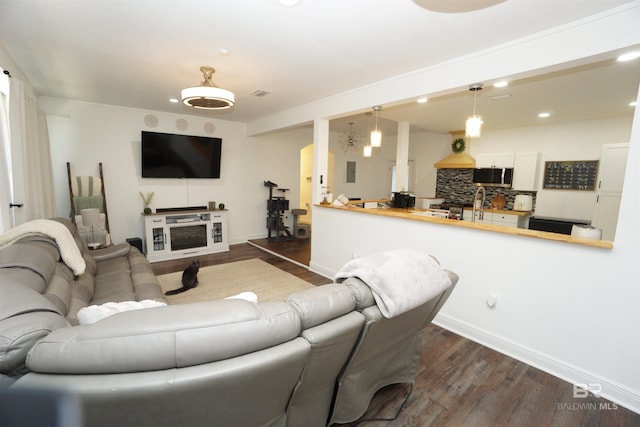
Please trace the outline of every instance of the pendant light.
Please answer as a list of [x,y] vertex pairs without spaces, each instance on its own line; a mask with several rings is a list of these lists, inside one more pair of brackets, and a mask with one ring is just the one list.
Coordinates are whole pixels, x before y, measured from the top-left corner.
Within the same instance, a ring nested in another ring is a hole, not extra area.
[[212,82],[212,77],[215,72],[214,67],[202,66],[200,69],[204,76],[204,80],[200,86],[186,88],[181,91],[182,101],[185,105],[199,109],[218,110],[228,109],[234,106],[235,102],[235,97],[232,92],[218,87]]
[[380,106],[374,106],[373,109],[375,117],[375,128],[371,133],[370,139],[370,143],[371,147],[375,147],[376,148],[381,147],[381,143],[382,135],[381,131],[378,128],[377,117],[378,119],[377,114],[383,108]]
[[481,133],[481,128],[483,121],[480,115],[476,115],[476,106],[477,92],[483,89],[483,83],[476,83],[469,86],[469,90],[474,93],[474,106],[473,115],[467,119],[465,129],[465,136],[471,138],[476,138],[480,137]]
[[372,156],[372,146],[370,145],[365,145],[363,148],[363,157],[368,158]]

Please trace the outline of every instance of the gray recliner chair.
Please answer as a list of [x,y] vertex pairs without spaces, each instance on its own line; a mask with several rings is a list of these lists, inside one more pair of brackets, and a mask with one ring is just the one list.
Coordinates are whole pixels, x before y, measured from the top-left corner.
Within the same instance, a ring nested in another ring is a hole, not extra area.
[[[406,383],[413,384],[422,350],[423,330],[433,319],[451,294],[458,280],[458,276],[454,272],[446,271],[453,284],[439,295],[424,304],[393,318],[385,318],[376,304],[370,288],[358,278],[349,278],[342,283],[351,289],[356,298],[356,308],[365,316],[365,324],[348,362],[338,379],[332,412],[328,425],[335,423],[347,423],[357,420],[365,413],[374,394],[383,387],[392,384]],[[398,410],[399,413],[407,398]]]

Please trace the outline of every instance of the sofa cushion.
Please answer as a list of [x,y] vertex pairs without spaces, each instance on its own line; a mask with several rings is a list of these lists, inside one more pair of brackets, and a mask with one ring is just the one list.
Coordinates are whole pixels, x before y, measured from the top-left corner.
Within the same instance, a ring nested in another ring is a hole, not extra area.
[[327,284],[292,294],[285,301],[294,308],[300,317],[302,329],[307,329],[352,311],[355,307],[355,299],[349,290],[343,284]]
[[54,273],[47,285],[47,287],[43,295],[46,298],[57,308],[58,312],[64,316],[66,316],[69,311],[71,303],[71,283],[74,277],[73,274],[69,268],[60,261],[56,266]]
[[300,321],[295,311],[284,302],[271,302],[255,304],[242,300],[235,299],[167,306],[119,313],[91,325],[59,329],[39,341],[27,355],[27,365],[32,371],[54,373],[118,373],[159,370],[196,365],[230,358],[274,346],[297,337],[300,332]]
[[352,278],[348,278],[341,283],[346,286],[352,293],[356,301],[356,309],[360,311],[368,307],[375,305],[375,299],[371,290],[363,281],[358,278],[354,277]]

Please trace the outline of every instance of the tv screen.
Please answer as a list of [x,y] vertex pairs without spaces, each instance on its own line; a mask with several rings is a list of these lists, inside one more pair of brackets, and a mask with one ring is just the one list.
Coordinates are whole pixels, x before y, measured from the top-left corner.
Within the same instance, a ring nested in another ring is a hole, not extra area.
[[142,178],[220,178],[221,150],[222,138],[215,138],[181,135],[141,131],[142,159]]

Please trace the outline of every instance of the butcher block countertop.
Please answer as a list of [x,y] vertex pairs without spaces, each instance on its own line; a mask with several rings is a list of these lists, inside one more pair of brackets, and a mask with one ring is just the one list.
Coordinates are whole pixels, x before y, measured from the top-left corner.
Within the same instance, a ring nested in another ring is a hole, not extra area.
[[[486,213],[491,213],[504,214],[522,216],[527,216],[532,215],[532,211],[523,211],[507,210],[497,209],[485,208],[484,211]],[[471,211],[474,209],[471,207],[464,207],[463,209],[466,211]]]
[[[413,214],[409,211],[420,209],[382,208],[364,208],[349,206],[340,206],[316,204],[314,206],[322,208],[335,209],[365,214],[385,216],[395,218],[400,218],[418,221],[441,224],[449,226],[459,227],[482,230],[542,239],[601,248],[610,249],[613,247],[613,243],[609,241],[582,238],[563,234],[534,230],[481,223],[464,220],[459,220],[435,217],[431,217]],[[485,209],[485,212],[490,212],[514,215],[530,215],[530,212],[522,212],[507,210]]]

